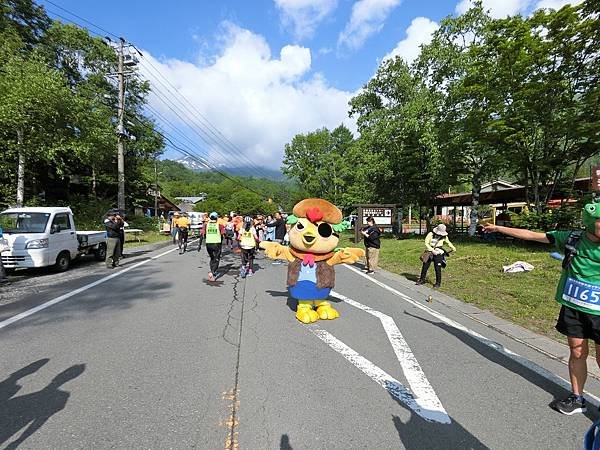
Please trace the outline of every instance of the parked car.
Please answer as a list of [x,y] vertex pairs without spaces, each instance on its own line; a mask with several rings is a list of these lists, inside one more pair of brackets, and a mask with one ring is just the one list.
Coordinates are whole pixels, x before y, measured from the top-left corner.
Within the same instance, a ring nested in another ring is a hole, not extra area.
[[67,207],[27,207],[7,209],[0,214],[0,225],[11,249],[1,253],[2,263],[6,269],[27,268],[53,266],[58,271],[66,271],[69,267],[72,260],[82,255],[93,254],[97,260],[101,261],[106,258],[107,240],[105,231],[77,231],[71,209]]
[[349,222],[351,226],[351,228],[354,228],[356,223],[357,218],[358,216],[354,214],[351,214],[351,215],[344,217],[344,219],[342,220]]

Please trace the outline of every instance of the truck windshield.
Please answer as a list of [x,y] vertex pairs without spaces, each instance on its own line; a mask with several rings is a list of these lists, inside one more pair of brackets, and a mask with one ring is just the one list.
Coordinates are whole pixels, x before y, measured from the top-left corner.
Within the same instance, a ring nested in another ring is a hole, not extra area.
[[7,213],[0,213],[0,226],[4,233],[10,234],[19,233],[43,233],[45,229],[51,213],[22,212],[16,213],[9,212]]

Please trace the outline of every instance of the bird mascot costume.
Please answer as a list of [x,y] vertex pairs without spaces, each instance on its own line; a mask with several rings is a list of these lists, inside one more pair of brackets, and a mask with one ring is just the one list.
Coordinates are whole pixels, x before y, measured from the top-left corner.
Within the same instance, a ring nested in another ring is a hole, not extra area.
[[333,308],[327,300],[329,294],[335,283],[335,275],[334,264],[354,263],[364,255],[364,250],[357,248],[348,248],[338,249],[339,233],[347,228],[349,224],[342,221],[342,212],[327,200],[310,198],[303,200],[294,206],[292,215],[288,217],[287,222],[290,226],[289,233],[290,247],[271,242],[261,242],[260,247],[264,249],[267,257],[274,259],[284,259],[289,261],[287,283],[291,297],[298,301],[296,318],[303,323],[311,323],[321,319],[334,319],[339,317],[338,311]]

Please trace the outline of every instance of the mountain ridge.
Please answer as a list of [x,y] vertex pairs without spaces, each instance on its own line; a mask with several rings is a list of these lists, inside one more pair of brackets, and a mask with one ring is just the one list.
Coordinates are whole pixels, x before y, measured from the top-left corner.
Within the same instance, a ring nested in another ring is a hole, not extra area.
[[229,167],[223,164],[218,165],[214,168],[208,168],[190,156],[186,156],[182,158],[172,160],[195,172],[205,172],[217,170],[228,174],[232,176],[238,176],[260,178],[264,178],[275,181],[284,181],[288,178],[280,171],[263,167],[260,167],[260,171],[258,174],[256,168],[245,166],[233,167]]

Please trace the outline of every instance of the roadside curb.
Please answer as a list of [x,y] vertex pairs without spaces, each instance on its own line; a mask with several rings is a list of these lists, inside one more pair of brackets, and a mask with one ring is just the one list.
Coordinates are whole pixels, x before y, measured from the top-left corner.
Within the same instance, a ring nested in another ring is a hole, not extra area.
[[[569,351],[568,346],[541,335],[535,333],[523,327],[496,316],[488,310],[484,310],[444,293],[422,285],[415,285],[414,282],[404,277],[385,270],[380,269],[379,274],[391,281],[398,283],[407,288],[417,292],[425,297],[432,296],[439,303],[485,326],[535,350],[552,359],[568,365]],[[600,380],[600,369],[594,357],[588,357],[588,374],[596,379]]]

